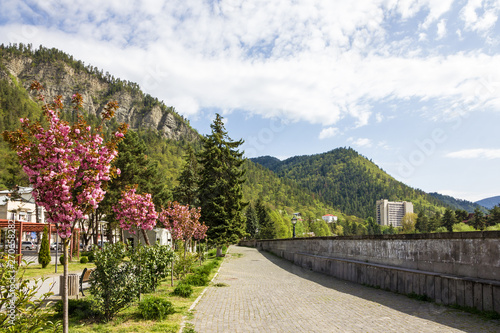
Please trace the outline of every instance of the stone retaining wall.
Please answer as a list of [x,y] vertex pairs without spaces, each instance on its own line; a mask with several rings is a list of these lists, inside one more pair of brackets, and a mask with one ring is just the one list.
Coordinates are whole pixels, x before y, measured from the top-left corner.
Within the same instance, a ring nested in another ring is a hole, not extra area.
[[500,312],[500,232],[468,232],[464,233],[453,233],[402,235],[303,238],[272,240],[247,241],[240,244],[271,252],[302,267],[334,276],[339,278],[404,294],[415,294],[425,296],[440,304],[473,307],[479,310]]

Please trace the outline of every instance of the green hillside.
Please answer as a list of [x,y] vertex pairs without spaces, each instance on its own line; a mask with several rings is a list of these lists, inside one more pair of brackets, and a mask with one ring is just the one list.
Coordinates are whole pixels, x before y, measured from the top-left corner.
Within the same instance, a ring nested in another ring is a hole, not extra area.
[[340,148],[321,154],[306,156],[296,156],[278,163],[269,158],[252,160],[256,162],[265,161],[268,167],[283,179],[293,180],[303,187],[316,194],[317,198],[337,208],[346,214],[358,216],[364,218],[375,216],[375,201],[381,199],[388,199],[392,201],[411,201],[414,205],[415,212],[426,211],[427,213],[443,210],[445,205],[437,199],[422,191],[408,186],[390,176],[373,163],[351,148]]

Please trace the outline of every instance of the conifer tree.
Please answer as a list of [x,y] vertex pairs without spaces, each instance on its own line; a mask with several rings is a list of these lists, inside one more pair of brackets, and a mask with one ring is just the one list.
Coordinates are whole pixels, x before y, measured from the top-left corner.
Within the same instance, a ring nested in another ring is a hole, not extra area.
[[42,268],[46,268],[51,261],[50,251],[50,247],[48,237],[48,232],[47,227],[44,227],[40,248],[38,256],[38,261],[42,266]]
[[236,242],[245,235],[245,221],[243,210],[247,204],[243,200],[242,185],[245,181],[244,176],[245,172],[242,168],[243,160],[242,153],[237,149],[244,141],[233,141],[229,138],[224,126],[221,115],[217,114],[216,118],[211,126],[211,134],[203,138],[203,149],[199,157],[199,161],[202,168],[199,186],[199,197],[201,209],[202,219],[209,228],[207,234],[208,241],[217,246],[217,255],[222,256],[221,247]]
[[479,209],[481,208],[476,207],[474,211],[474,216],[472,220],[473,227],[477,230],[484,230],[485,226],[485,220],[484,213]]
[[456,219],[454,211],[448,208],[449,209],[446,209],[442,219],[442,225],[446,228],[448,232],[453,232],[453,225],[457,222]]
[[276,238],[276,229],[273,221],[270,217],[269,211],[267,207],[263,204],[261,199],[259,198],[255,206],[259,226],[259,230],[258,237],[260,239],[272,239]]
[[246,216],[246,231],[250,238],[254,239],[256,235],[259,226],[257,217],[256,212],[252,204],[250,204],[247,208],[245,216]]
[[194,207],[198,206],[197,194],[198,190],[198,184],[200,180],[199,167],[197,159],[194,151],[191,145],[188,144],[185,157],[185,163],[184,168],[178,179],[179,185],[174,188],[173,192],[174,200],[184,205],[189,205]]

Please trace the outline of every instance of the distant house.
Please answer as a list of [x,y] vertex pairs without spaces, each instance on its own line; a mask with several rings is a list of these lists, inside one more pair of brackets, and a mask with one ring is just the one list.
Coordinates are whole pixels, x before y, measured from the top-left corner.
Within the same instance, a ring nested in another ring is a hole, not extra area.
[[326,223],[330,223],[337,222],[338,219],[337,216],[330,214],[325,214],[327,215],[322,216],[322,218]]
[[[153,245],[158,242],[161,245],[172,245],[172,239],[170,231],[166,229],[162,228],[155,228],[152,230],[147,231],[147,234],[150,244]],[[136,246],[139,243],[144,245],[146,244],[144,238],[142,231],[137,232],[134,234],[124,229],[124,236],[125,240],[129,242],[132,246]]]

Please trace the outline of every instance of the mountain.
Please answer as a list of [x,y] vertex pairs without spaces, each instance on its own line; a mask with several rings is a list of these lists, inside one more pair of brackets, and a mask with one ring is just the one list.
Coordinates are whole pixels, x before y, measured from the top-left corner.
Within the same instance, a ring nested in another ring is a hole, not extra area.
[[155,130],[167,139],[194,141],[200,136],[195,130],[190,127],[188,121],[176,112],[174,107],[167,106],[156,98],[142,92],[137,84],[117,78],[90,65],[85,66],[83,62],[75,59],[71,56],[55,48],[49,49],[42,46],[35,50],[31,45],[16,44],[8,46],[1,44],[0,49],[0,80],[4,80],[29,91],[30,84],[36,79],[42,83],[45,88],[44,94],[49,102],[59,95],[63,96],[65,105],[70,105],[71,96],[77,92],[83,96],[83,108],[88,114],[93,115],[100,113],[106,103],[111,100],[118,101],[119,107],[115,115],[118,122],[125,122],[129,124],[131,129],[148,129]]
[[[118,122],[128,122],[146,144],[148,157],[157,162],[159,171],[171,190],[177,185],[177,179],[184,165],[185,144],[190,141],[196,150],[200,149],[200,136],[195,129],[191,128],[188,121],[178,114],[173,107],[166,106],[163,102],[141,91],[137,84],[119,79],[90,65],[85,66],[82,62],[59,50],[43,48],[33,49],[31,45],[20,44],[13,46],[0,45],[0,131],[18,129],[20,116],[41,121],[41,111],[34,98],[28,91],[30,84],[35,78],[47,88],[44,93],[49,100],[57,95],[68,97],[77,92],[83,96],[85,110],[90,117],[98,114],[108,100],[116,100],[119,105],[117,116]],[[341,215],[341,212],[316,197],[314,193],[302,187],[293,180],[282,179],[272,172],[250,161],[244,163],[247,180],[243,187],[244,199],[255,203],[259,197],[268,204],[270,208],[291,214],[299,210],[305,218],[315,219],[327,213]],[[0,189],[9,188],[16,184],[28,185],[26,177],[19,167],[15,153],[0,138]],[[269,157],[268,165],[272,164],[274,158]],[[70,105],[67,99],[64,104]],[[62,117],[70,118],[68,114]],[[281,162],[276,158],[275,163]]]
[[477,201],[476,200],[476,204],[486,207],[488,209],[492,209],[494,206],[499,205],[500,205],[500,196],[496,196],[488,198],[487,198]]
[[428,194],[432,196],[446,204],[448,206],[455,210],[461,209],[466,211],[470,213],[474,212],[475,208],[479,208],[483,210],[483,212],[486,212],[486,209],[484,209],[483,205],[465,200],[457,199],[453,197],[447,195],[443,195],[435,192],[433,192]]
[[303,156],[296,156],[279,162],[269,157],[252,159],[256,164],[261,162],[283,179],[292,180],[303,187],[316,194],[317,198],[347,214],[364,218],[375,217],[375,201],[381,199],[388,199],[392,201],[412,201],[415,212],[424,211],[428,212],[443,211],[446,204],[421,190],[412,188],[395,179],[386,173],[371,161],[361,155],[351,148],[338,148],[322,154]]

